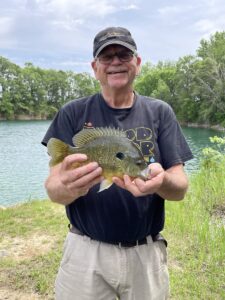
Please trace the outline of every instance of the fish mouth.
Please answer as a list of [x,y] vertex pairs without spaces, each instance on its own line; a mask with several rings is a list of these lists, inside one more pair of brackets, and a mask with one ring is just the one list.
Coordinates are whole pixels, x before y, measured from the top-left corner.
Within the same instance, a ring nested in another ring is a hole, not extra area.
[[146,180],[150,179],[150,170],[147,166],[145,169],[140,172],[139,177],[144,180],[146,181]]

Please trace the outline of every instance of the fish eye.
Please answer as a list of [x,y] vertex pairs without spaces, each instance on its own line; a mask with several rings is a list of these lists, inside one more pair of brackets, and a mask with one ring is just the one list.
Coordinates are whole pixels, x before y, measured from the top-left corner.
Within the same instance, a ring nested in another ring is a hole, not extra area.
[[117,154],[116,152],[116,157],[121,160],[122,160],[126,157],[125,156],[122,152],[118,152]]

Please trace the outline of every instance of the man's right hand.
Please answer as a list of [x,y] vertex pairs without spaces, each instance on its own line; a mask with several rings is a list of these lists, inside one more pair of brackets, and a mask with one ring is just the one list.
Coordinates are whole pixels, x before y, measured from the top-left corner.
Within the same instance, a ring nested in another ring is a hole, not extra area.
[[103,180],[102,173],[102,168],[98,166],[97,162],[92,162],[88,163],[76,168],[73,168],[73,164],[85,163],[87,160],[87,156],[83,154],[73,154],[66,157],[65,158],[62,163],[50,168],[50,173],[45,183],[45,187],[49,197],[53,201],[65,205],[69,204],[78,198],[87,194],[90,188],[99,183]]

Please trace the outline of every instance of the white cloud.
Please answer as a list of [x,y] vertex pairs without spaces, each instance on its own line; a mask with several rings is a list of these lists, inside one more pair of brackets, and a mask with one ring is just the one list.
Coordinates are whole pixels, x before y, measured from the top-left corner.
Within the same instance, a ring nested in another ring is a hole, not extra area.
[[3,35],[9,34],[12,27],[13,21],[10,17],[0,17],[0,36],[5,36]]
[[223,1],[219,0],[202,0],[201,4],[202,10],[200,11],[198,20],[193,24],[193,29],[201,34],[201,38],[207,38],[212,34],[213,34],[217,31],[221,31],[225,30],[225,6]]
[[123,7],[124,10],[137,10],[140,8],[136,5],[134,4],[130,4],[128,5]]
[[165,7],[160,7],[158,10],[159,14],[164,16],[167,15],[175,14],[179,13],[183,11],[183,8],[180,6],[163,6]]
[[202,19],[195,23],[195,28],[200,32],[211,32],[215,30],[215,26],[214,22],[208,19]]
[[58,27],[60,30],[72,31],[78,26],[80,26],[84,24],[85,20],[81,19],[71,19],[67,18],[64,20],[54,20],[50,23],[56,28],[57,31]]
[[201,35],[200,34],[200,39],[208,39],[210,36],[211,35],[218,31],[223,31],[225,28],[223,23],[225,22],[219,22],[221,21],[219,17],[218,20],[213,20],[213,21],[208,19],[204,19],[200,20],[194,24],[194,26],[195,30],[199,32]]
[[109,14],[113,12],[117,9],[116,6],[113,6],[110,1],[100,0],[97,2],[94,0],[79,0],[81,1],[75,0],[76,1],[70,0],[36,0],[35,6],[35,10],[37,10],[44,15],[48,15],[53,18],[56,18],[68,16],[74,16],[72,17],[82,16],[82,18],[93,16],[104,15]]
[[11,36],[11,32],[13,27],[13,22],[12,18],[8,17],[0,17],[0,49],[3,48],[11,48],[15,47],[16,42],[16,38],[12,35]]

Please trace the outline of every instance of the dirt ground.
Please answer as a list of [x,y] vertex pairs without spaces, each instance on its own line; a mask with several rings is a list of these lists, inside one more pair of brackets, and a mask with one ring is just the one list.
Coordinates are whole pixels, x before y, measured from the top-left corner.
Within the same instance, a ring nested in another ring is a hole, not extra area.
[[0,294],[0,299],[3,300],[46,300],[48,299],[43,299],[43,295],[42,297],[37,295],[38,294],[28,293],[18,292],[6,289],[1,289]]
[[[23,260],[30,260],[36,256],[44,254],[51,250],[54,244],[54,240],[52,236],[50,237],[46,235],[34,234],[32,237],[26,238],[17,237],[11,238],[8,237],[4,238],[0,245],[0,259],[4,258],[8,258],[14,261],[19,262]],[[3,300],[49,300],[53,298],[47,297],[43,298],[43,296],[27,291],[26,292],[16,291],[10,288],[10,285],[8,281],[8,277],[7,272],[0,272],[0,299]]]

